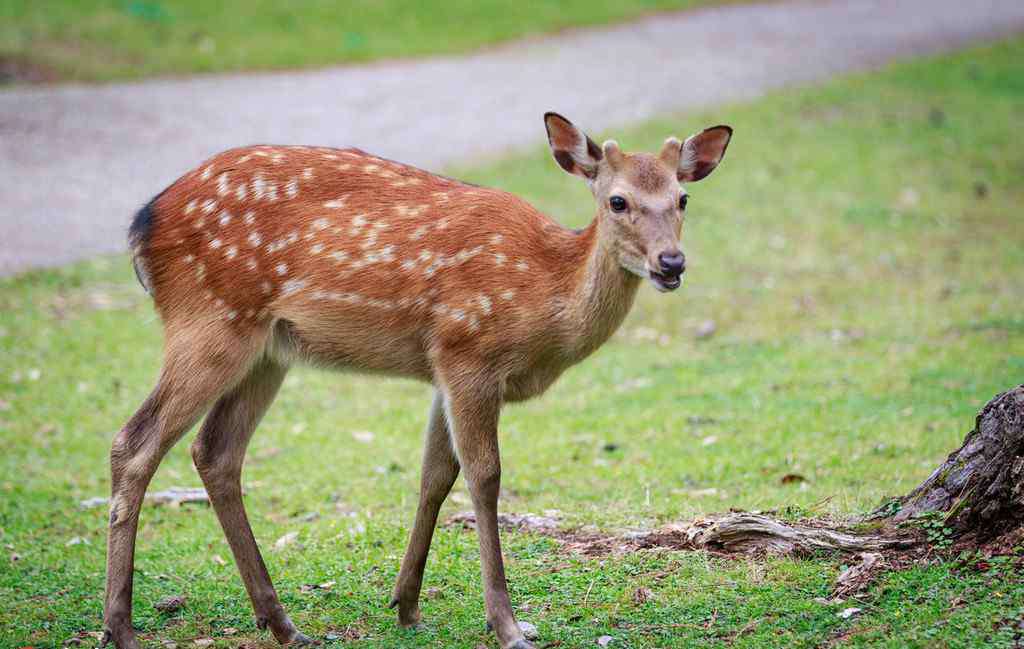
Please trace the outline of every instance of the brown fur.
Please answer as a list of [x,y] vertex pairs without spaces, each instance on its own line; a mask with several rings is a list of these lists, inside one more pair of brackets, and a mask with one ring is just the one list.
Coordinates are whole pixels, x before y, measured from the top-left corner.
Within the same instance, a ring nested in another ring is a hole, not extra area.
[[[438,510],[460,470],[464,470],[477,514],[487,616],[503,647],[528,647],[514,619],[507,592],[497,527],[497,498],[501,480],[496,428],[501,404],[539,395],[568,367],[586,357],[611,336],[628,312],[642,277],[633,255],[656,260],[659,250],[677,250],[681,216],[671,207],[677,199],[676,169],[649,155],[618,156],[622,168],[614,170],[596,145],[564,118],[548,116],[548,129],[555,157],[565,169],[588,178],[601,206],[597,220],[579,233],[565,229],[512,194],[465,184],[354,149],[257,146],[221,152],[181,178],[153,201],[131,233],[135,265],[165,325],[165,365],[154,393],[116,438],[111,452],[112,492],[105,621],[108,636],[121,648],[137,647],[130,623],[132,567],[138,512],[145,489],[163,455],[205,411],[210,411],[191,450],[260,621],[282,643],[306,641],[282,609],[249,527],[241,499],[240,472],[248,441],[291,364],[297,362],[405,376],[431,382],[437,389],[428,427],[419,508],[393,597],[402,625],[416,623],[423,570]],[[628,191],[637,211],[629,219],[607,213],[607,191]]]

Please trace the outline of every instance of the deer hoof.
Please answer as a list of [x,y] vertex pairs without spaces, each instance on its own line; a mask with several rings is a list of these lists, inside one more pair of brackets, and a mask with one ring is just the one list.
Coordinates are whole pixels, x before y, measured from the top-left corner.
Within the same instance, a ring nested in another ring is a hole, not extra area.
[[511,645],[506,649],[535,649],[535,646],[527,640],[517,640]]
[[286,646],[293,647],[311,646],[317,644],[314,640],[300,632],[296,632],[295,636],[286,644]]
[[134,630],[129,625],[125,628],[112,629],[110,628],[105,628],[100,643],[100,647],[105,647],[111,642],[116,649],[139,649],[139,645],[135,636]]

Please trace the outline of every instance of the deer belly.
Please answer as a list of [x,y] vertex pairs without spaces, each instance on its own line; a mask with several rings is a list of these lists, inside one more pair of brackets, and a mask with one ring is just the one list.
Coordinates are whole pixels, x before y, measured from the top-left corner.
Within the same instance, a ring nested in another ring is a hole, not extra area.
[[393,317],[370,313],[359,308],[343,309],[323,309],[316,313],[282,313],[275,328],[271,354],[285,362],[303,362],[332,369],[363,371],[415,378],[430,381],[432,376],[416,323],[397,323]]

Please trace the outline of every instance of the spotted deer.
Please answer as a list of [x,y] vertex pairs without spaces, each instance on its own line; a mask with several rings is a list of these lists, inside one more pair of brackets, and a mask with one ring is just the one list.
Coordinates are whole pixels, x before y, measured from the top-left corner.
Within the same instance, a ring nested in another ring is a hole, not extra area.
[[259,628],[268,628],[280,644],[309,644],[282,609],[243,508],[240,479],[247,443],[293,363],[303,363],[417,378],[436,388],[426,433],[418,508],[391,602],[402,626],[415,625],[425,563],[440,508],[462,468],[476,514],[487,621],[504,649],[530,647],[514,617],[506,585],[497,519],[500,469],[497,429],[501,405],[541,395],[564,370],[594,352],[622,323],[644,278],[662,292],[679,288],[685,264],[679,241],[688,196],[680,184],[708,176],[722,158],[733,131],[727,126],[712,127],[682,142],[669,137],[658,155],[624,153],[613,140],[600,147],[564,117],[550,112],[544,118],[554,158],[563,169],[584,179],[597,201],[597,217],[580,232],[566,229],[510,193],[463,183],[357,150],[296,146],[255,146],[222,152],[180,178],[136,214],[128,235],[139,281],[152,296],[165,330],[164,362],[156,387],[111,443],[112,476],[103,639],[122,649],[138,647],[131,621],[134,547],[140,508],[146,488],[164,454],[208,411],[190,451],[251,599]]

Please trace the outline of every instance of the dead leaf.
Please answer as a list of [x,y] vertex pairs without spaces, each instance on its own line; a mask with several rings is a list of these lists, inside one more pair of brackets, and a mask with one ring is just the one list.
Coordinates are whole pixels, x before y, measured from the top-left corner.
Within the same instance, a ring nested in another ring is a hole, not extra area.
[[198,638],[193,641],[193,644],[197,647],[208,647],[213,645],[215,641],[209,638]]
[[780,480],[781,484],[789,484],[805,482],[806,479],[803,475],[794,473],[788,473],[783,475]]
[[227,627],[222,630],[222,634],[226,636],[232,636],[238,633],[238,629],[233,627]]
[[884,562],[881,554],[872,552],[864,552],[859,555],[860,562],[849,567],[838,576],[836,583],[830,596],[832,600],[842,600],[862,590],[869,584],[880,569],[884,567]]
[[213,562],[221,566],[226,566],[227,564],[226,560],[219,555],[216,554],[211,557],[211,559]]
[[634,592],[632,597],[633,601],[636,605],[642,605],[649,601],[653,598],[653,594],[650,589],[643,587],[638,587]]

